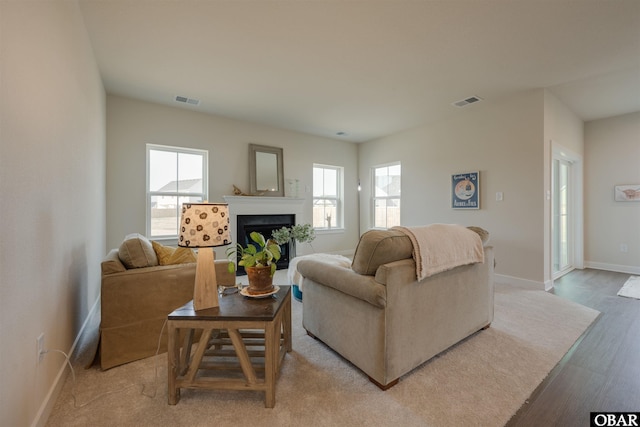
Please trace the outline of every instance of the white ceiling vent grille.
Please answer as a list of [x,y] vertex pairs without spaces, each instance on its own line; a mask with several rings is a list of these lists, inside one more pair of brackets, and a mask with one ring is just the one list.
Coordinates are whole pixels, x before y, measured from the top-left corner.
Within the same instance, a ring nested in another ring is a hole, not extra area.
[[481,98],[477,96],[473,96],[453,103],[451,104],[458,107],[464,107],[468,105],[482,101],[482,98]]
[[198,106],[200,102],[199,100],[181,96],[176,96],[175,99],[176,102],[184,103],[196,106]]

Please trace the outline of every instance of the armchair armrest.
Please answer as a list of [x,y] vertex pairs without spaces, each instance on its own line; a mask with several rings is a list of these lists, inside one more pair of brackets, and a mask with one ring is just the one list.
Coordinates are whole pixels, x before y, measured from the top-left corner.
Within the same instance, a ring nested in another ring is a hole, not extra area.
[[374,277],[361,275],[348,268],[313,260],[303,260],[298,263],[298,270],[305,280],[311,280],[315,283],[329,287],[369,303],[375,306],[382,308],[386,306],[386,288],[375,281]]

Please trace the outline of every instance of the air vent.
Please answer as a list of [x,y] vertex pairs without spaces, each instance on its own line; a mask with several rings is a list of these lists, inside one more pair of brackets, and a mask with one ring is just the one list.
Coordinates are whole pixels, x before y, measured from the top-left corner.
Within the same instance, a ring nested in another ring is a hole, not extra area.
[[181,96],[176,96],[175,99],[176,102],[184,103],[196,106],[198,106],[200,102],[199,100]]
[[482,101],[482,98],[481,98],[477,96],[473,96],[453,103],[451,104],[458,107],[464,107],[468,105]]

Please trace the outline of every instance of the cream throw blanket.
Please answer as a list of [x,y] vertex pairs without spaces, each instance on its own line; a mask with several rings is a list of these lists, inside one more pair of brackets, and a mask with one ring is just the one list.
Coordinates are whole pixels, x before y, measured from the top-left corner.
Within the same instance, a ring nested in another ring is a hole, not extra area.
[[393,229],[403,232],[409,237],[413,245],[413,257],[416,263],[416,274],[419,281],[432,275],[463,265],[484,262],[484,252],[482,242],[479,235],[463,226],[451,224],[433,224],[428,226],[414,227],[393,227]]

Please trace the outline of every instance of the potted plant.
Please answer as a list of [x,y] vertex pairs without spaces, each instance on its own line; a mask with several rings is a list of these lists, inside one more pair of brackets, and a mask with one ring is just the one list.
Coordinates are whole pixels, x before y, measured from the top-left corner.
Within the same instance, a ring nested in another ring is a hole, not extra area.
[[262,234],[255,232],[250,233],[250,238],[255,243],[250,243],[245,247],[239,244],[234,247],[229,248],[226,252],[229,260],[228,268],[230,272],[235,272],[235,260],[238,260],[238,265],[243,266],[247,273],[249,284],[249,293],[257,295],[271,292],[273,289],[273,276],[277,268],[276,263],[281,257],[280,247],[276,241],[272,239],[266,240]]
[[295,257],[295,242],[304,243],[308,243],[312,248],[311,243],[315,238],[315,232],[311,224],[299,224],[289,227],[283,227],[272,232],[272,239],[277,243],[282,245],[291,243],[291,258]]

